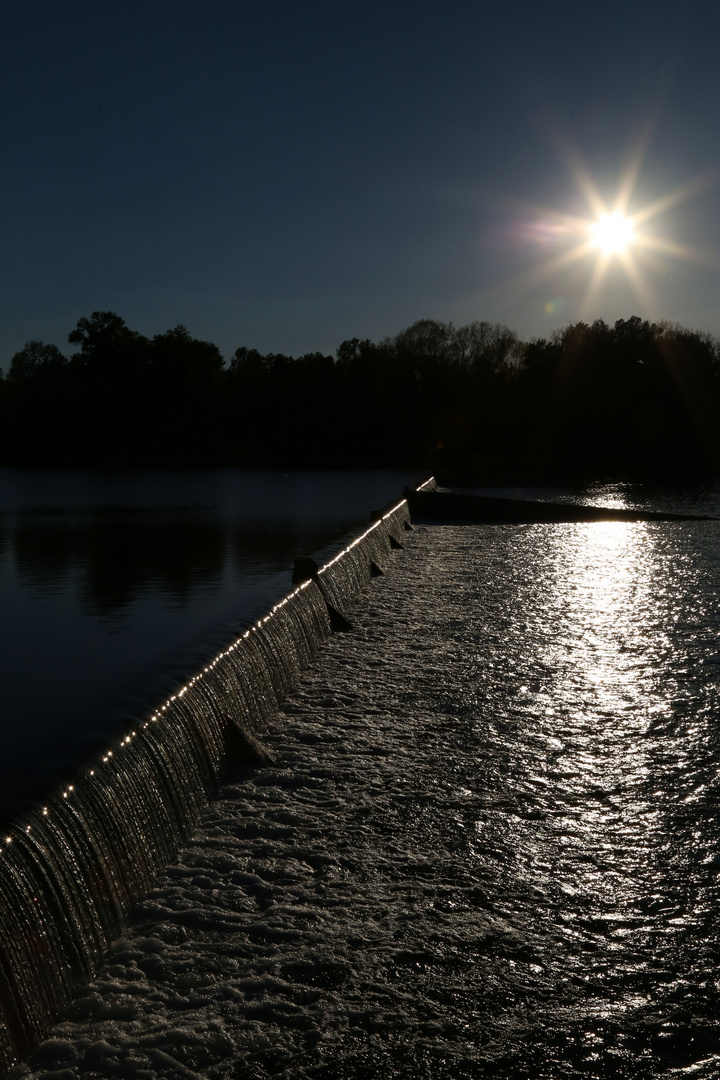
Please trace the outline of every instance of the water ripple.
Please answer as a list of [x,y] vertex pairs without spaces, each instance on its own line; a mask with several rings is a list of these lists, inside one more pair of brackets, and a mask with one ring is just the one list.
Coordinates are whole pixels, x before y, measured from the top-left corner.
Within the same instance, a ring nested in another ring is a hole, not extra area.
[[720,1075],[720,735],[718,705],[720,538],[716,523],[613,524],[441,527],[413,534],[412,543],[354,618],[355,633],[335,640],[267,738],[283,767],[228,786],[201,834],[157,885],[135,928],[34,1065],[62,1068],[61,1050],[80,1077],[92,1046],[103,1048],[93,1076],[155,1068],[149,1047],[197,1069],[203,1058],[175,1033],[177,1012],[205,1054],[216,1054],[213,1075],[283,1076],[354,1080],[370,1076],[564,1080],[577,1077],[712,1078]]

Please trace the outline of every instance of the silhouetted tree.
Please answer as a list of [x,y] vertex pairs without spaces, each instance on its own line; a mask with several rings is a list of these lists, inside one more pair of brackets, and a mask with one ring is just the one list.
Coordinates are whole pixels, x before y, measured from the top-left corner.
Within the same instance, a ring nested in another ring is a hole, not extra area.
[[534,468],[546,473],[571,472],[583,475],[655,474],[720,467],[717,436],[720,429],[719,361],[717,345],[712,339],[663,323],[651,324],[636,316],[616,322],[612,328],[600,320],[589,326],[581,322],[557,332],[550,341],[535,341],[527,347],[520,379],[520,403],[526,426],[524,467],[532,469],[530,446],[534,446]]
[[54,344],[45,344],[36,340],[29,340],[22,349],[14,354],[11,360],[8,376],[8,380],[13,383],[19,383],[35,377],[57,372],[67,364],[68,360]]
[[3,381],[3,390],[0,402],[0,450],[4,461],[17,461],[30,465],[40,464],[58,455],[58,446],[62,446],[66,434],[67,416],[62,404],[68,399],[68,380],[69,362],[56,346],[31,339],[12,357],[7,379]]
[[258,385],[269,376],[271,368],[270,358],[260,354],[258,350],[239,347],[232,356],[229,366],[228,372],[231,378],[244,381],[247,386]]
[[222,459],[222,434],[220,393],[224,361],[219,349],[213,343],[193,338],[185,327],[181,324],[153,338],[147,350],[147,374],[146,397],[148,411],[147,440],[153,457],[158,463],[189,466],[211,465]]
[[222,355],[217,347],[213,343],[192,338],[185,326],[180,324],[174,328],[154,337],[149,352],[149,363],[156,379],[170,388],[180,385],[194,390],[205,389],[215,385],[223,369],[224,363]]
[[613,324],[580,322],[560,329],[549,338],[524,343],[507,327],[478,320],[461,327],[426,318],[379,342],[354,337],[341,343],[334,358],[315,351],[296,357],[239,347],[226,368],[215,344],[193,338],[182,324],[150,339],[129,328],[116,312],[98,311],[80,319],[68,339],[77,348],[69,361],[55,346],[31,341],[12,358],[7,378],[0,380],[0,460],[4,463],[111,467],[228,465],[249,466],[429,466],[477,480],[549,480],[580,476],[662,474],[720,468],[720,344],[714,338],[667,323],[650,323],[635,316]]
[[136,374],[146,360],[147,339],[129,328],[121,317],[110,311],[94,311],[90,318],[83,317],[79,319],[75,329],[68,334],[68,343],[81,346],[71,359],[75,365],[90,371],[100,380],[106,377],[123,380]]

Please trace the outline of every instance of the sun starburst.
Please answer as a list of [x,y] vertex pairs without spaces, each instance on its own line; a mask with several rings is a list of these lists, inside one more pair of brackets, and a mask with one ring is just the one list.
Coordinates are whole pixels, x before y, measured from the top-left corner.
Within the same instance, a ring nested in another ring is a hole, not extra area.
[[[589,317],[608,274],[620,269],[641,309],[650,311],[656,306],[649,283],[652,257],[660,255],[690,260],[717,269],[717,257],[679,244],[658,231],[650,231],[647,226],[681,203],[718,182],[720,175],[717,170],[701,174],[664,195],[640,206],[633,206],[644,150],[642,145],[621,175],[615,197],[610,203],[605,200],[588,169],[576,154],[567,154],[572,174],[590,213],[585,217],[560,213],[556,210],[526,207],[521,215],[524,221],[513,230],[523,243],[552,253],[507,284],[502,291],[509,289],[516,294],[530,288],[536,288],[571,270],[575,276],[574,292],[578,287],[577,276],[584,281],[580,318]],[[556,314],[562,306],[561,300],[553,299],[543,305],[546,314]]]

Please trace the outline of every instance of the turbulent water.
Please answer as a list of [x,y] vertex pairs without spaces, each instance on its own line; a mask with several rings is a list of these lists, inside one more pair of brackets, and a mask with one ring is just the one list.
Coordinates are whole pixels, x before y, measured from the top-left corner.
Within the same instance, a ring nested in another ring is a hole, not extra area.
[[718,711],[720,523],[436,527],[416,530],[352,612],[353,632],[334,636],[263,738],[279,764],[232,775],[197,833],[139,908],[103,969],[24,1068],[32,1078],[141,1077],[429,1078],[710,1077],[720,1076],[720,868]]

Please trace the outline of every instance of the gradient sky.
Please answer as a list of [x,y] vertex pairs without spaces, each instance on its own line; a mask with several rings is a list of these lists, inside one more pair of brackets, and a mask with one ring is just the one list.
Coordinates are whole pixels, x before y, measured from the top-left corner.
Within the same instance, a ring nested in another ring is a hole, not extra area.
[[[506,323],[525,337],[543,336],[578,318],[662,317],[720,335],[720,4],[708,2],[553,3],[374,0],[257,0],[127,0],[122,5],[68,0],[25,0],[4,7],[0,23],[3,242],[1,249],[0,365],[7,371],[11,355],[30,337],[53,342],[69,352],[65,339],[79,317],[97,309],[115,309],[133,328],[151,336],[183,321],[193,335],[215,341],[227,357],[239,345],[297,354],[311,350],[333,351],[345,337],[382,338],[425,316],[462,323],[475,319]],[[612,258],[592,299],[585,298],[597,256],[588,254],[556,273],[546,266],[581,241],[562,215],[594,219],[581,171],[611,209],[622,178],[643,152],[628,210],[631,214],[680,189],[687,195],[642,225],[655,236],[654,248],[633,248],[636,273],[632,287],[620,260]]]

